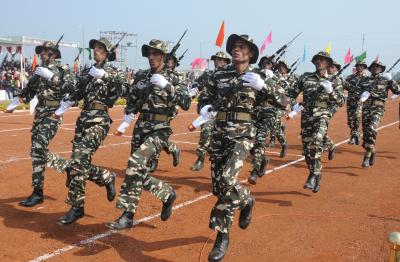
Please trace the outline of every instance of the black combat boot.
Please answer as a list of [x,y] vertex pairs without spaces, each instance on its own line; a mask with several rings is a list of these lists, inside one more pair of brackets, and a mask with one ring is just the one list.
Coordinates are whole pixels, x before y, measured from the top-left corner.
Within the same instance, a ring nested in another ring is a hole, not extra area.
[[314,189],[315,183],[315,177],[311,172],[308,177],[306,182],[303,187],[305,189],[312,189],[310,190]]
[[84,207],[76,207],[72,206],[71,208],[65,215],[58,219],[58,223],[62,225],[66,225],[74,223],[76,221],[84,216]]
[[286,156],[288,147],[287,144],[283,144],[281,148],[280,157],[280,158],[284,158]]
[[253,185],[256,185],[257,184],[257,180],[259,173],[255,168],[254,168],[251,173],[248,179],[248,182]]
[[164,203],[163,204],[162,210],[161,213],[161,220],[164,221],[165,221],[171,216],[172,212],[173,204],[176,199],[176,193],[173,191],[170,195],[166,202]]
[[376,153],[374,150],[371,154],[369,162],[369,165],[372,166],[374,165],[376,157]]
[[20,206],[28,207],[32,207],[38,204],[43,203],[44,199],[43,193],[43,189],[41,188],[34,188],[33,192],[32,193],[28,198],[24,200],[19,203]]
[[191,168],[192,171],[197,171],[201,170],[204,166],[204,162],[205,156],[203,155],[199,155],[195,163]]
[[175,148],[177,149],[172,152],[173,160],[173,165],[174,167],[178,166],[178,165],[180,161],[180,152],[181,152],[179,148]]
[[114,173],[113,175],[110,182],[109,183],[105,185],[107,193],[107,197],[108,201],[112,202],[114,199],[116,195],[115,184],[115,179],[116,175]]
[[131,228],[133,227],[133,220],[134,214],[133,212],[125,211],[124,211],[120,217],[114,221],[106,224],[107,227],[111,229],[117,230],[121,230]]
[[260,167],[260,170],[258,172],[258,177],[260,177],[260,178],[264,176],[266,171],[266,166],[268,165],[269,161],[269,159],[264,155],[263,155]]
[[329,160],[333,160],[335,155],[336,146],[332,146],[334,147],[330,149],[328,149],[328,158]]
[[158,159],[152,159],[151,161],[150,159],[149,168],[149,173],[153,173],[156,169],[158,165]]
[[320,189],[320,182],[322,178],[322,174],[318,174],[320,175],[315,176],[315,181],[314,188],[312,190],[313,193],[317,193]]
[[239,220],[239,227],[242,229],[246,229],[249,225],[251,221],[252,217],[252,212],[254,205],[255,201],[254,197],[250,197],[246,206],[244,206],[241,210]]
[[208,259],[209,262],[216,262],[221,261],[224,257],[229,245],[229,235],[228,233],[224,233],[218,232],[213,248],[209,254]]

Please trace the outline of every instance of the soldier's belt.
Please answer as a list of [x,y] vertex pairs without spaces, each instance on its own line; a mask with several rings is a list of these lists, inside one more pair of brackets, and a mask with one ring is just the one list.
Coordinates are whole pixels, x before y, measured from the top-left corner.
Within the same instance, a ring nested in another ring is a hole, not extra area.
[[93,103],[89,104],[90,105],[84,107],[85,110],[100,110],[108,112],[108,106],[98,103]]
[[167,115],[160,114],[146,113],[141,113],[138,119],[148,121],[159,121],[166,122],[170,121],[171,117]]
[[39,103],[40,106],[43,106],[56,107],[60,106],[60,101],[56,100],[40,100]]
[[373,105],[380,106],[384,106],[385,102],[384,102],[380,100],[373,100],[369,99],[365,101],[364,104],[367,105]]
[[316,101],[312,101],[308,103],[305,103],[306,107],[308,106],[308,107],[312,106],[311,107],[328,108],[330,105],[326,102]]
[[250,121],[252,120],[252,116],[250,113],[240,112],[218,112],[216,118],[217,120],[232,121]]

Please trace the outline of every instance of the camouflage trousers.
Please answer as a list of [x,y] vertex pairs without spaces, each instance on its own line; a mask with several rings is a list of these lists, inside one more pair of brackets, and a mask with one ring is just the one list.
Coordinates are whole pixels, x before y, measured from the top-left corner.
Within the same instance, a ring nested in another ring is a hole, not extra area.
[[48,154],[48,160],[47,165],[55,169],[60,172],[64,172],[66,168],[70,168],[71,170],[72,179],[69,186],[68,196],[65,202],[70,205],[77,207],[83,207],[84,205],[86,181],[88,180],[94,182],[99,186],[103,186],[111,181],[115,175],[113,172],[95,165],[91,163],[93,154],[95,153],[106,137],[111,124],[109,117],[103,118],[97,122],[93,122],[93,120],[85,117],[78,118],[73,141],[73,145],[71,159],[67,160],[55,154]]
[[206,153],[209,152],[209,148],[211,140],[211,135],[214,124],[214,121],[209,121],[201,125],[201,129],[200,136],[199,145],[197,149],[197,153],[198,157],[205,157]]
[[259,119],[255,124],[256,129],[257,131],[256,133],[254,146],[251,151],[251,153],[253,156],[252,165],[255,170],[260,171],[261,171],[261,167],[263,160],[266,156],[265,153],[267,145],[266,140],[266,139],[271,133],[273,129],[275,124],[275,120],[274,115],[270,115],[269,117],[267,116]]
[[358,103],[359,98],[348,98],[346,105],[347,113],[347,125],[349,126],[350,130],[350,135],[355,135],[359,136],[360,134],[359,130],[360,122],[360,117],[362,108],[361,107]]
[[[327,124],[327,129],[323,139],[323,144],[325,149],[326,148],[329,150],[333,150],[333,149],[335,146],[335,144],[328,134],[329,124],[329,122]],[[337,110],[337,108],[331,108],[331,113],[329,121],[332,117],[333,117]]]
[[149,160],[154,158],[161,150],[168,140],[172,132],[169,126],[169,123],[161,123],[157,121],[139,121],[136,122],[131,143],[132,147],[131,151],[132,153],[129,158],[124,180],[120,190],[119,196],[117,202],[116,207],[123,210],[135,213],[139,203],[143,189],[148,191],[163,202],[166,202],[173,191],[172,187],[168,184],[154,177],[149,174],[147,164]]
[[35,188],[43,188],[44,184],[44,173],[47,160],[47,156],[49,152],[48,149],[49,144],[52,138],[55,136],[58,129],[61,124],[61,119],[52,118],[50,114],[43,113],[43,117],[37,110],[33,124],[33,126],[31,130],[32,134],[31,139],[31,150],[32,166],[33,170],[32,175],[32,186]]
[[280,110],[276,109],[276,114],[274,120],[273,132],[271,132],[271,139],[273,139],[276,137],[280,144],[283,145],[287,145],[287,142],[284,130],[284,124],[282,120],[286,111],[284,110]]
[[[177,145],[173,142],[169,140],[167,141],[163,141],[162,145],[162,149],[168,154],[170,154],[178,149]],[[161,150],[151,159],[159,159],[161,154]],[[133,148],[132,146],[131,151]],[[132,151],[131,154],[133,153]]]
[[243,129],[239,128],[234,132],[238,132],[237,136],[232,135],[232,132],[226,133],[221,126],[217,128],[218,120],[213,130],[210,148],[211,159],[212,192],[218,198],[211,212],[209,227],[219,232],[228,233],[232,225],[234,214],[237,209],[242,208],[247,204],[250,197],[250,190],[241,186],[237,179],[239,173],[248,155],[250,150],[253,146],[253,140],[254,134],[251,136],[242,136],[239,134]]
[[377,135],[377,129],[382,117],[383,117],[385,111],[384,106],[372,105],[363,105],[362,112],[362,119],[363,137],[363,141],[362,145],[365,150],[370,152],[374,152],[375,150],[375,146]]
[[318,112],[317,116],[311,112],[303,111],[301,118],[301,132],[303,149],[303,153],[310,172],[309,174],[320,175],[322,168],[321,158],[323,150],[323,139],[327,131],[330,115],[329,111],[327,109],[326,112]]

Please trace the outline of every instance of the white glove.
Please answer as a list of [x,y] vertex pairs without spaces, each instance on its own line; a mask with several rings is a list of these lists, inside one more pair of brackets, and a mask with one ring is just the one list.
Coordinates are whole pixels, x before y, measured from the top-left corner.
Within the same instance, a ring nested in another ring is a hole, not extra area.
[[391,96],[392,101],[393,100],[396,100],[399,96],[400,95],[395,95],[397,94]]
[[292,107],[292,111],[299,112],[303,110],[305,108],[303,106],[297,103]]
[[389,81],[393,80],[392,79],[392,77],[391,73],[383,73],[382,77]]
[[268,78],[272,78],[274,75],[273,71],[269,69],[267,69],[266,68],[265,73]]
[[135,114],[131,113],[129,114],[125,114],[123,118],[123,121],[128,123],[130,124],[135,118]]
[[207,105],[202,108],[201,107],[200,114],[202,116],[204,117],[202,118],[209,119],[214,118],[217,114],[217,112],[213,111],[209,111],[209,109],[213,106],[209,105]]
[[7,111],[11,111],[13,110],[20,104],[19,97],[14,97],[10,104],[8,105],[6,109]]
[[258,91],[259,91],[263,88],[265,84],[264,82],[258,74],[251,72],[249,72],[245,74],[242,79],[247,82],[243,83],[243,86],[248,86]]
[[328,80],[325,80],[321,82],[321,85],[324,87],[324,91],[329,94],[332,93],[333,89],[332,82]]
[[104,69],[100,69],[95,67],[96,66],[92,66],[89,71],[89,75],[90,75],[95,78],[98,79],[102,79],[105,74],[106,73]]
[[67,101],[69,100],[65,101],[63,99],[60,103],[61,106],[55,111],[55,115],[60,116],[62,115],[69,110],[70,106],[71,108],[73,104],[74,106],[74,102],[72,101]]
[[31,99],[29,103],[30,108],[30,112],[31,116],[33,114],[38,103],[39,102],[37,96],[33,96],[35,97]]
[[167,79],[162,75],[158,74],[154,74],[150,79],[150,82],[155,85],[162,88],[165,88],[168,83]]
[[197,95],[198,91],[198,89],[196,88],[190,88],[188,92],[190,97],[195,97]]
[[35,74],[48,80],[50,80],[53,76],[55,74],[48,69],[44,67],[39,67],[35,70]]
[[360,100],[361,102],[365,102],[369,97],[370,96],[370,92],[366,91],[364,91],[361,95]]

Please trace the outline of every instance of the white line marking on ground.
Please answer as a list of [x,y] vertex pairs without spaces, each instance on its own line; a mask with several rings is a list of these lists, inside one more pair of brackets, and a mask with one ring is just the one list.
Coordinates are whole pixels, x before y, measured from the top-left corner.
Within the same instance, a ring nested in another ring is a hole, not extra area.
[[[37,262],[46,260],[71,250],[91,243],[99,239],[107,237],[117,231],[110,230],[105,232],[83,240],[76,244],[70,245],[63,248],[58,249],[54,251],[40,256],[29,261],[31,262]],[[192,204],[212,196],[209,192],[208,194],[202,195],[194,199],[186,201],[177,205],[172,209],[176,210]],[[282,169],[302,161],[304,157],[298,159],[272,169],[267,171],[266,174]],[[136,221],[135,225],[151,220],[160,216],[160,213],[147,216]],[[399,120],[394,122],[383,126],[377,129],[379,130],[391,126],[395,124],[399,123]],[[335,144],[335,147],[345,143],[350,140],[348,139],[345,140]],[[243,183],[247,181],[247,178],[239,182]]]

